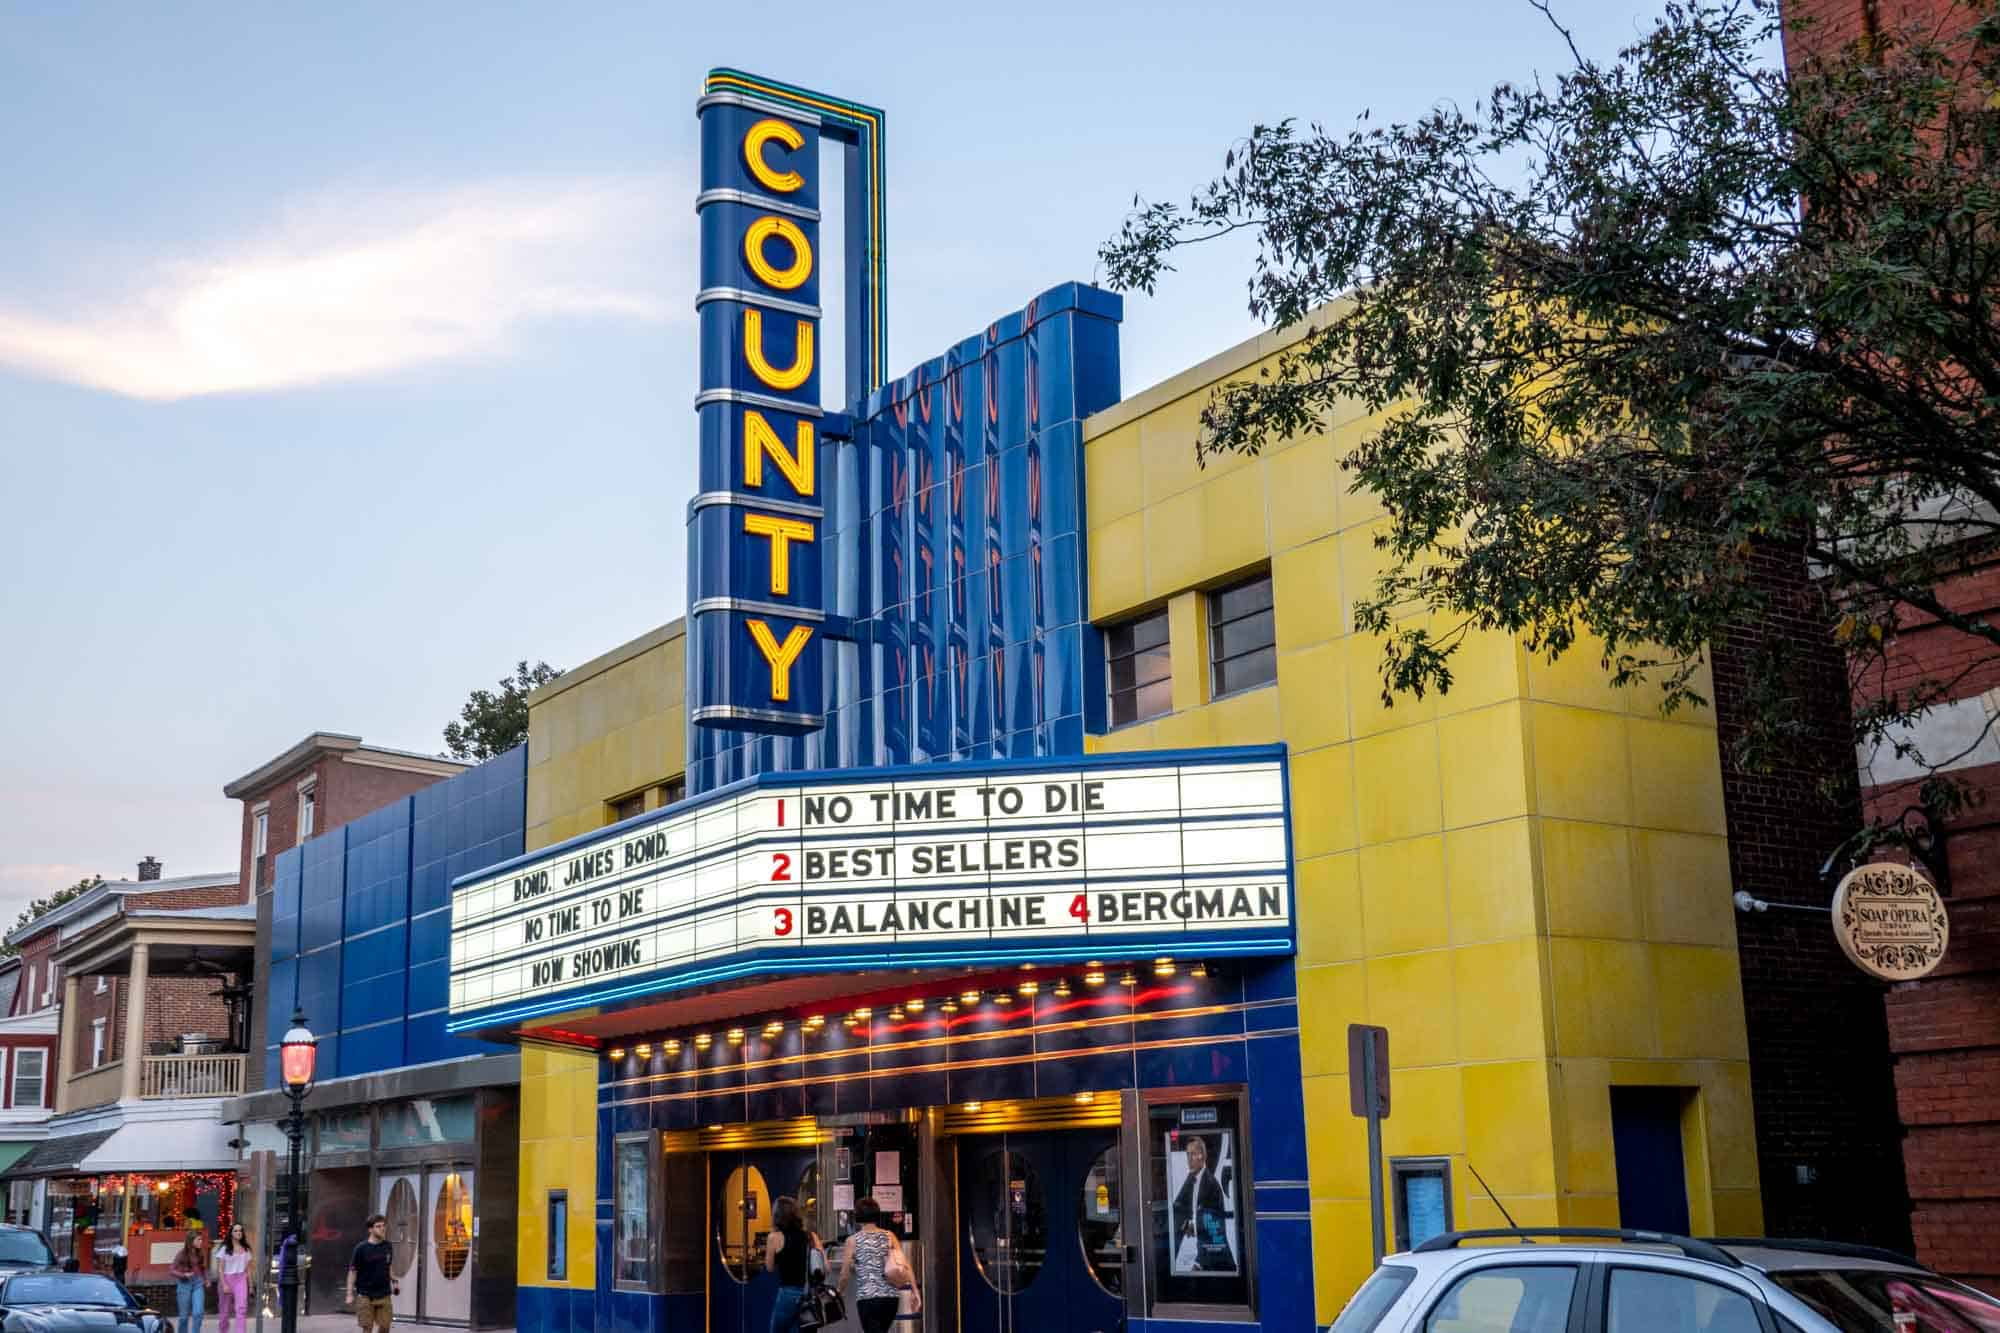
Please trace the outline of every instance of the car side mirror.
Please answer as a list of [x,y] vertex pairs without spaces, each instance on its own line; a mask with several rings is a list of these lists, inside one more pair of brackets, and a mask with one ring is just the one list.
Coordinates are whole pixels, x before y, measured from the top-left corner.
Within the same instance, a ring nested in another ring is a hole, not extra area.
[[73,1257],[64,1260],[62,1266],[62,1271],[66,1273],[75,1273],[79,1271],[80,1267],[79,1261]]

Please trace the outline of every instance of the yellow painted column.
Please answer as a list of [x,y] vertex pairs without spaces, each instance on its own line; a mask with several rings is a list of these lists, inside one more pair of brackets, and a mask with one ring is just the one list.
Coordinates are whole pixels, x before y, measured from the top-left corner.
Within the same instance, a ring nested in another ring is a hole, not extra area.
[[[521,1047],[522,1060],[517,1279],[519,1286],[588,1289],[595,1287],[596,1132],[597,1060],[591,1052],[525,1043]],[[548,1197],[551,1190],[567,1191],[567,1275],[560,1280],[549,1277]]]

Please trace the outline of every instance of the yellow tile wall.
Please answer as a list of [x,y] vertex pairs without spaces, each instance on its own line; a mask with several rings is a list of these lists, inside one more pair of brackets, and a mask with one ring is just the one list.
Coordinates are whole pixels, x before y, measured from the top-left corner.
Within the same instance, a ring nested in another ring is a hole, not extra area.
[[[1383,568],[1380,504],[1349,491],[1337,461],[1373,428],[1356,406],[1333,415],[1322,434],[1196,467],[1197,418],[1213,383],[1255,373],[1283,344],[1267,334],[1086,422],[1091,617],[1100,624],[1164,604],[1170,615],[1173,711],[1090,739],[1096,752],[1286,741],[1290,749],[1299,934],[1298,982],[1319,1321],[1329,1321],[1369,1270],[1368,1186],[1363,1125],[1347,1113],[1345,1027],[1355,1021],[1390,1027],[1393,1113],[1384,1128],[1387,1155],[1450,1155],[1456,1223],[1500,1226],[1503,1219],[1465,1167],[1475,1168],[1520,1224],[1616,1224],[1609,1088],[1627,1083],[1688,1088],[1683,1130],[1691,1210],[1697,1226],[1756,1230],[1761,1218],[1716,740],[1709,712],[1658,716],[1656,691],[1615,689],[1590,642],[1550,665],[1499,634],[1473,634],[1456,657],[1450,693],[1383,702],[1380,641],[1351,633],[1353,605]],[[1204,592],[1261,566],[1273,575],[1277,682],[1223,699],[1210,698]]]
[[[533,851],[609,823],[608,802],[646,789],[648,809],[658,803],[657,789],[684,772],[684,639],[682,623],[676,620],[571,671],[530,696],[526,848]],[[518,1282],[522,1285],[594,1288],[597,1064],[592,1055],[567,1048],[522,1044]],[[566,1188],[569,1202],[567,1282],[548,1281],[547,1192]]]

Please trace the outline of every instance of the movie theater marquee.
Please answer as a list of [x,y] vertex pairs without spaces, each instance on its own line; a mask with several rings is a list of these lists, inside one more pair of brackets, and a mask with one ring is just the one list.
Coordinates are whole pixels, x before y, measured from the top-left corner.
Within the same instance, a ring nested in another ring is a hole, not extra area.
[[453,1018],[625,979],[658,978],[658,991],[756,972],[802,970],[811,959],[929,963],[1062,955],[1049,944],[1120,957],[1119,941],[1169,949],[1177,937],[1213,952],[1289,952],[1292,932],[1286,792],[1280,752],[1192,752],[1119,764],[1079,759],[1062,768],[936,768],[934,776],[873,781],[856,772],[825,783],[757,785],[664,816],[648,816],[462,880],[453,897],[451,1008]]

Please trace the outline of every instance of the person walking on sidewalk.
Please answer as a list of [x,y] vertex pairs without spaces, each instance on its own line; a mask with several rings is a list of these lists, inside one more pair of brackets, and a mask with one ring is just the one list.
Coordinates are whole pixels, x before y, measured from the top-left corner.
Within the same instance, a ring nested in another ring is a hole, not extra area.
[[205,1309],[205,1289],[208,1264],[200,1229],[189,1228],[184,1244],[170,1263],[170,1273],[175,1283],[180,1333],[201,1333]]
[[244,1333],[249,1301],[249,1276],[254,1256],[244,1224],[235,1223],[213,1256],[213,1269],[217,1280],[219,1333],[232,1333],[232,1316],[234,1320],[234,1333]]
[[387,1333],[391,1325],[393,1312],[392,1299],[401,1289],[392,1276],[393,1244],[387,1241],[387,1218],[378,1212],[367,1220],[367,1238],[355,1247],[347,1275],[345,1303],[354,1308],[361,1333]]

